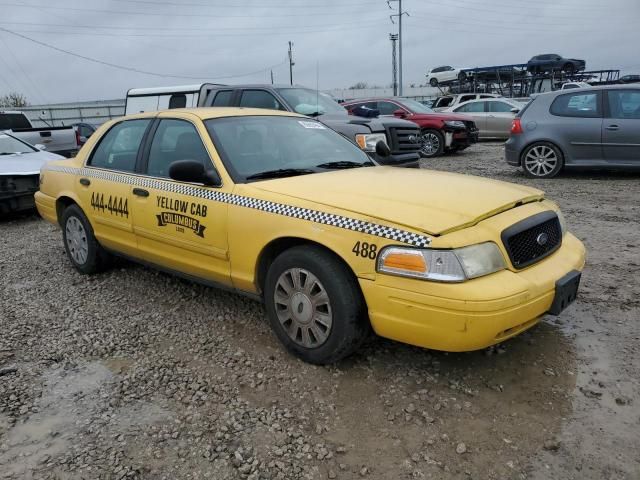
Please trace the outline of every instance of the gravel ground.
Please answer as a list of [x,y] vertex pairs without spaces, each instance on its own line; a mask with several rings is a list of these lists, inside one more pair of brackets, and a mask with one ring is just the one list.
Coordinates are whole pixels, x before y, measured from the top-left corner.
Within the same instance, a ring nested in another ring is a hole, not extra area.
[[374,338],[357,355],[333,367],[314,367],[285,354],[269,329],[261,306],[244,298],[183,281],[131,263],[121,262],[104,274],[86,278],[75,272],[65,257],[60,231],[31,214],[0,221],[0,438],[0,479],[288,479],[423,478],[446,479],[640,479],[640,319],[639,248],[640,192],[637,174],[577,173],[546,181],[529,180],[503,163],[501,144],[481,143],[462,153],[428,161],[429,168],[475,174],[540,187],[562,206],[571,229],[588,245],[588,260],[579,300],[558,318],[550,317],[525,334],[490,350],[463,354],[433,352]]

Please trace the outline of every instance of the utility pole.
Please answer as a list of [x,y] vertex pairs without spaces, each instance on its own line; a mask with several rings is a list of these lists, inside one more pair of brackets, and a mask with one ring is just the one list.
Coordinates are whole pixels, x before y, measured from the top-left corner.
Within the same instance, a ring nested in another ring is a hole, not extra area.
[[293,60],[293,55],[292,48],[293,44],[290,40],[288,43],[289,47],[288,53],[289,59],[290,79],[290,84],[293,85],[293,65],[294,67],[295,63]]
[[387,3],[390,9],[392,9],[391,2],[398,2],[398,13],[390,15],[390,18],[393,24],[394,22],[394,17],[398,17],[398,40],[399,46],[398,50],[399,64],[399,96],[403,96],[403,71],[402,48],[402,19],[403,15],[409,16],[408,12],[402,10],[402,0],[387,0]]
[[271,82],[272,86],[274,83],[274,79],[273,70],[270,71]]
[[398,87],[397,70],[396,47],[396,43],[398,39],[398,34],[392,34],[388,34],[392,44],[392,77],[393,95],[394,97],[398,95]]

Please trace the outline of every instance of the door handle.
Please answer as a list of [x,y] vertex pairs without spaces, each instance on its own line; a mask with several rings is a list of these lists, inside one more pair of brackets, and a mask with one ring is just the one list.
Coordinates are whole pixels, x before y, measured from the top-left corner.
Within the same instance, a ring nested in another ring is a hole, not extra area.
[[133,190],[133,194],[139,196],[143,197],[147,197],[149,196],[149,192],[147,190],[139,188],[134,188]]
[[619,126],[614,124],[615,125],[610,125],[606,127],[605,128],[612,131],[619,130]]
[[89,179],[85,178],[80,178],[79,181],[80,184],[84,186],[89,186],[91,182],[90,181]]

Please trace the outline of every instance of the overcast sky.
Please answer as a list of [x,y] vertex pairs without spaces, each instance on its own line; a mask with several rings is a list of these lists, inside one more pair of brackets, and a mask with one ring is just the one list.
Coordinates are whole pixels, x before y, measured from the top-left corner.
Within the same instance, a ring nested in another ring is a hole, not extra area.
[[[360,81],[383,86],[391,83],[391,48],[388,34],[398,30],[388,16],[393,13],[385,0],[60,0],[0,0],[0,94],[13,90],[24,93],[31,104],[104,99],[123,98],[128,88],[189,84],[207,80],[222,83],[269,83],[271,66],[277,83],[288,83],[287,41],[294,42],[294,82],[315,88],[318,65],[320,89],[345,88]],[[403,8],[411,15],[403,17],[405,85],[425,83],[425,69],[441,64],[468,67],[526,62],[533,54],[554,53],[587,60],[587,69],[621,68],[624,73],[640,73],[639,43],[640,0],[402,0]],[[58,51],[51,47],[122,67],[160,74],[152,75],[103,65]]]

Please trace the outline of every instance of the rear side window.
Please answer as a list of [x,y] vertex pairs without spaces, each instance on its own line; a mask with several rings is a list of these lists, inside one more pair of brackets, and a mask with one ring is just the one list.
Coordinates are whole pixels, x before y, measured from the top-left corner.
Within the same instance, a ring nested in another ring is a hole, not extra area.
[[218,107],[230,106],[231,104],[232,90],[223,90],[216,93],[211,106],[220,106]]
[[550,113],[557,116],[592,118],[602,117],[598,92],[593,92],[587,93],[581,92],[562,95],[558,96],[553,102],[550,108]]
[[186,107],[187,99],[185,94],[173,94],[170,98],[168,107],[169,109],[184,108]]
[[609,110],[609,117],[619,119],[640,119],[640,90],[617,90],[615,91],[607,91]]
[[0,113],[0,130],[4,130],[26,128],[32,128],[28,120],[25,115],[21,114],[4,113]]
[[401,109],[399,106],[392,102],[378,101],[377,104],[377,108],[379,111],[381,116],[382,115],[393,115],[395,111]]
[[472,95],[464,95],[460,97],[459,103],[461,103],[476,99],[476,95],[474,94]]
[[275,97],[269,92],[262,90],[246,90],[241,93],[240,107],[245,107],[269,109],[285,110]]
[[151,121],[150,119],[141,119],[137,120],[129,120],[118,123],[109,130],[100,141],[90,158],[88,164],[94,167],[104,168],[121,171],[132,172],[135,170],[136,158],[143,136]]
[[489,107],[489,112],[500,113],[510,112],[514,107],[509,104],[505,102],[487,102]]
[[194,125],[187,121],[174,119],[162,119],[159,124],[151,144],[147,169],[147,174],[156,177],[169,177],[169,167],[171,163],[180,160],[195,160],[203,164],[208,169],[212,168],[208,154]]
[[484,106],[485,102],[482,102],[478,101],[480,102],[474,102],[465,104],[454,110],[457,112],[468,113],[475,113],[484,112]]

